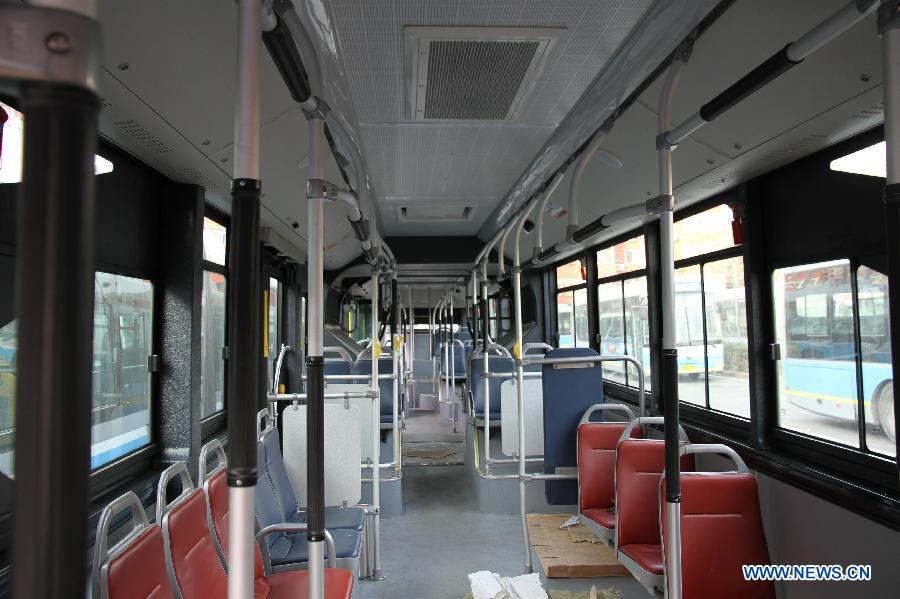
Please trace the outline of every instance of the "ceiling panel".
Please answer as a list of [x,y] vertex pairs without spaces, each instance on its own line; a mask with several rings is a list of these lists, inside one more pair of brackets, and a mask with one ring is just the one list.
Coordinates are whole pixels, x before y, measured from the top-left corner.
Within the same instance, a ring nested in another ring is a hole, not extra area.
[[[462,202],[477,206],[478,213],[472,222],[448,222],[430,232],[449,235],[474,234],[532,158],[649,7],[652,0],[579,0],[550,2],[513,0],[376,0],[361,2],[354,0],[330,0],[330,6],[361,127],[361,137],[371,176],[381,202],[386,235],[423,234],[420,225],[400,222],[391,207],[401,202]],[[509,122],[438,123],[416,123],[411,100],[409,62],[406,56],[407,27],[557,28],[559,34],[547,51],[546,62]]]

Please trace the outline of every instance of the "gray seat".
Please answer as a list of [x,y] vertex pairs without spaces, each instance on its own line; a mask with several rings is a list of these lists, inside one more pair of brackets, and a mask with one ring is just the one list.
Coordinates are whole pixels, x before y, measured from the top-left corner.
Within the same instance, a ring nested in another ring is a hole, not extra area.
[[[484,391],[483,354],[474,354],[469,362],[471,386],[470,393],[474,416],[478,419],[484,420],[484,412],[485,400]],[[500,390],[504,379],[489,377],[488,382],[488,389],[490,396],[490,410],[489,419],[493,421],[501,418]],[[515,363],[513,359],[502,356],[488,356],[488,370],[492,373],[510,373],[515,371]]]
[[[279,505],[284,522],[299,523],[307,523],[307,511],[301,508],[294,492],[284,464],[279,442],[277,429],[270,427],[261,434],[262,450],[264,451],[267,470]],[[355,507],[346,507],[330,506],[325,508],[325,527],[330,531],[346,529],[362,531],[365,523],[365,510]]]
[[[379,387],[381,418],[381,423],[385,424],[389,424],[393,422],[393,387],[394,381],[390,379],[379,379]],[[365,356],[371,355],[364,351],[360,356],[354,366],[352,374],[357,374],[371,376],[371,359]],[[393,374],[393,360],[388,357],[379,357],[378,362],[378,374]],[[361,380],[356,382],[364,382]]]
[[[309,558],[308,542],[305,533],[292,533],[276,532],[266,536],[262,549],[267,552],[273,571],[304,569]],[[285,522],[283,512],[271,477],[267,467],[265,445],[259,440],[257,448],[258,479],[255,488],[255,506],[257,523],[260,529]],[[357,574],[362,541],[361,533],[357,530],[345,529],[330,531],[333,538],[336,558],[339,567],[346,567]]]

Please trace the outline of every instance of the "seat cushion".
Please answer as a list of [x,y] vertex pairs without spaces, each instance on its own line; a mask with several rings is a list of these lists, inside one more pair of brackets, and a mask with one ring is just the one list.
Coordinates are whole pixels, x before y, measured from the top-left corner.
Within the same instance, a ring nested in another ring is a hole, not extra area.
[[174,597],[164,560],[163,538],[159,526],[154,524],[141,533],[124,551],[109,561],[107,578],[109,599],[139,598],[150,599],[166,599]]
[[626,555],[646,571],[656,575],[663,575],[663,566],[662,549],[661,545],[641,544],[633,544],[619,547],[620,552]]
[[580,486],[579,506],[582,512],[597,508],[605,509],[613,506],[615,499],[615,453],[619,438],[628,423],[606,422],[589,422],[580,424],[578,430],[578,474]]
[[582,511],[584,512],[581,513],[603,527],[611,530],[615,528],[615,513],[603,508],[595,508]]
[[[308,571],[290,571],[277,573],[255,580],[254,599],[308,599]],[[336,568],[326,568],[324,576],[325,599],[350,599],[353,586],[353,576],[350,571]]]
[[[308,561],[308,542],[305,533],[297,533],[293,534],[284,534],[277,537],[270,547],[271,562],[273,566],[299,563]],[[358,557],[361,549],[361,536],[359,532],[354,530],[340,529],[330,532],[334,540],[336,556],[337,559]]]
[[[325,508],[325,528],[330,531],[341,529],[349,529],[358,531],[362,531],[365,523],[365,512],[362,508],[330,506]],[[288,522],[295,523],[306,523],[308,517],[306,509],[289,515]]]

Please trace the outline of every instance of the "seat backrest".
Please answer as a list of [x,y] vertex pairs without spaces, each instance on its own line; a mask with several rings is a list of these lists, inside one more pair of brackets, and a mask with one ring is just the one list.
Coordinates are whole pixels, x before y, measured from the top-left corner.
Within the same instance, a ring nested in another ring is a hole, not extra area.
[[[174,598],[165,562],[163,536],[158,524],[150,524],[138,497],[131,491],[111,503],[101,512],[95,544],[92,579],[92,595],[94,599],[123,599],[128,598],[163,599]],[[117,516],[126,511],[130,511],[132,528],[118,543],[110,548],[108,536],[110,526]]]
[[579,425],[578,434],[578,469],[579,491],[579,510],[612,508],[615,504],[615,462],[616,448],[620,436],[627,425],[623,422],[587,422]]
[[[184,463],[176,463],[161,474],[157,496],[157,518],[162,528],[167,568],[172,585],[184,599],[227,596],[227,577],[216,550],[207,522],[204,492],[194,488]],[[181,479],[182,491],[172,502],[167,502],[166,492],[169,482],[176,478]]]
[[347,375],[351,374],[351,370],[350,363],[340,358],[325,358],[324,363],[324,375]]
[[[260,529],[275,524],[281,524],[285,522],[284,511],[280,503],[267,467],[265,452],[265,447],[262,441],[258,441],[257,448],[257,456],[258,472],[257,483],[255,487],[255,507],[257,523]],[[274,533],[266,536],[266,544],[269,550],[284,535],[280,533]]]
[[[226,470],[221,470],[211,476],[204,485],[209,516],[208,527],[218,544],[222,553],[223,564],[227,569],[229,501]],[[255,578],[263,577],[264,569],[258,546],[255,552],[254,568]]]
[[[750,473],[686,473],[681,476],[681,531],[682,595],[683,599],[696,599],[710,597],[724,597],[744,599],[775,599],[773,582],[759,581],[745,581],[741,566],[745,564],[769,564],[769,558],[760,511],[756,478]],[[665,522],[665,478],[659,484],[659,508],[664,544],[668,533]]]
[[266,468],[285,521],[299,510],[300,506],[293,489],[283,461],[283,456],[280,448],[278,430],[272,426],[263,431],[260,437],[265,455]]
[[[485,403],[485,391],[483,367],[484,354],[477,354],[470,362],[470,369],[471,388],[475,412],[479,414],[483,412]],[[505,379],[492,377],[487,377],[491,413],[500,413],[501,387]],[[502,356],[488,356],[488,369],[490,373],[510,373],[515,372],[515,363],[513,359]]]
[[[619,442],[616,452],[615,485],[616,509],[616,527],[617,547],[633,544],[660,544],[658,497],[659,480],[665,464],[665,448],[663,440],[649,439],[626,439]],[[687,455],[681,457],[681,467],[683,471],[693,470],[693,456]]]
[[[603,384],[601,363],[584,362],[576,364],[543,364],[542,369],[544,439],[544,473],[553,474],[558,467],[569,468],[577,466],[577,450],[575,440],[581,417],[588,407],[603,401]],[[578,502],[578,489],[576,481],[546,481],[545,486],[545,498],[550,505],[572,505]],[[593,358],[599,355],[590,348],[559,348],[549,352],[543,357],[547,359],[566,358]]]
[[[390,379],[379,379],[379,388],[381,415],[389,415],[393,413],[393,387],[394,381]],[[371,359],[363,359],[362,354],[354,365],[352,374],[361,374],[371,376]],[[379,357],[378,361],[378,374],[393,374],[393,360],[389,357]],[[365,385],[365,381],[361,379],[352,382]]]

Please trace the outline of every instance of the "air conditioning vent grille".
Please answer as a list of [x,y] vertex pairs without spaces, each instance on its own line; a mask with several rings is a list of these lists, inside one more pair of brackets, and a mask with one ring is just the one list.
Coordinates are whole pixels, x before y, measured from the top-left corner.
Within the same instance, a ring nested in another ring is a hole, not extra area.
[[430,45],[424,118],[446,120],[502,120],[507,119],[540,44],[535,41],[432,41]]
[[171,148],[165,143],[139,123],[132,119],[114,121],[115,125],[141,143],[150,150],[158,154],[164,154],[170,152]]

